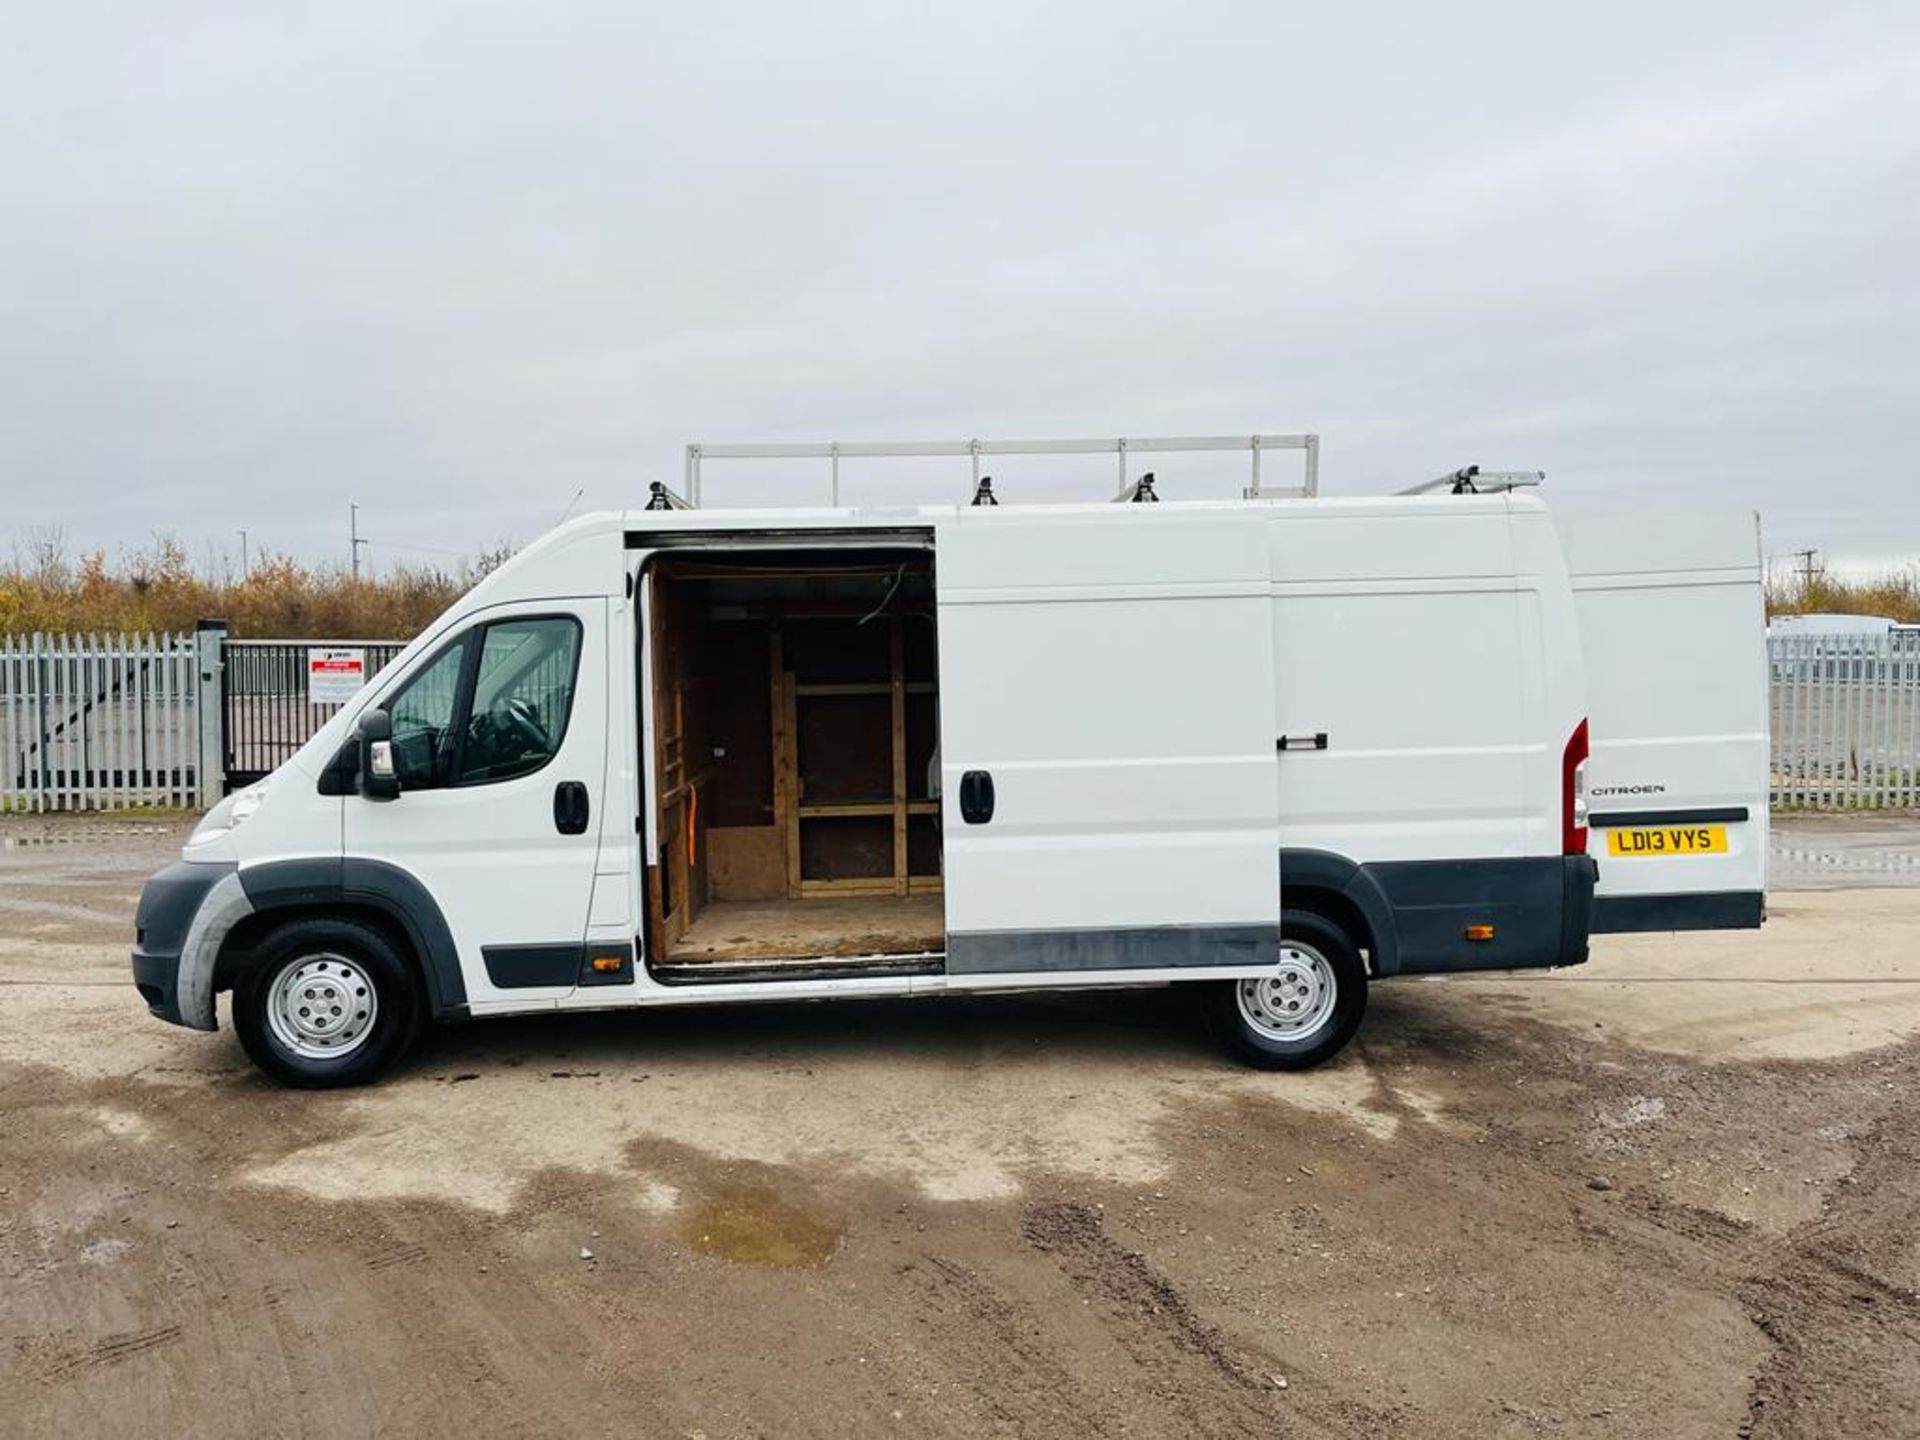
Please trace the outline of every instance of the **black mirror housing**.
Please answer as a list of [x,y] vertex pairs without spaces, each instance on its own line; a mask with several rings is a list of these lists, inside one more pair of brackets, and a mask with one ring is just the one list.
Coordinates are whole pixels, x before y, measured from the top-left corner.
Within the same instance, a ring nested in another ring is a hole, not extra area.
[[391,739],[391,718],[385,710],[374,708],[362,715],[356,725],[359,756],[357,790],[366,799],[380,801],[396,800],[402,791]]

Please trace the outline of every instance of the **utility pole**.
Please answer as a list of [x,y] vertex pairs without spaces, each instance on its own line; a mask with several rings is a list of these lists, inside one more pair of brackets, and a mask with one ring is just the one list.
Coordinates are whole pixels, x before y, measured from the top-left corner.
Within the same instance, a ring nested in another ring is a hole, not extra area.
[[241,540],[242,550],[242,577],[244,581],[250,573],[248,554],[248,531],[242,527],[237,532]]
[[1815,560],[1818,553],[1817,549],[1810,548],[1793,552],[1793,554],[1803,562],[1803,595],[1810,594],[1815,578]]
[[350,503],[351,564],[353,580],[357,583],[361,576],[361,547],[369,543],[358,536],[357,525],[358,504]]

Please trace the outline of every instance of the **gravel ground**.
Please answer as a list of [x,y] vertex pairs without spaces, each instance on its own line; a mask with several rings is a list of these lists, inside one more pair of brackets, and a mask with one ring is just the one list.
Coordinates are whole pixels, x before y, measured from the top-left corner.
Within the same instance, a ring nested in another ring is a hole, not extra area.
[[0,1435],[633,1435],[1887,1436],[1920,1434],[1920,911],[1918,826],[1781,825],[1782,880],[1850,887],[1781,893],[1759,934],[1603,938],[1589,966],[1559,974],[1383,984],[1348,1056],[1309,1076],[1255,1075],[1219,1059],[1180,992],[818,1005],[486,1022],[448,1031],[388,1084],[352,1093],[287,1093],[256,1078],[231,1038],[170,1028],[145,1015],[125,971],[138,885],[179,843],[177,824],[0,821]]

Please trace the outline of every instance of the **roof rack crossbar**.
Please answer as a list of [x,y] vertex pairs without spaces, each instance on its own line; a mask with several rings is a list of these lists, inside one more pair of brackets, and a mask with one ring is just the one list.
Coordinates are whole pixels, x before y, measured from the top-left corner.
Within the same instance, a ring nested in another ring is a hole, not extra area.
[[1408,496],[1445,491],[1454,494],[1500,493],[1519,488],[1538,486],[1545,481],[1545,472],[1536,470],[1486,471],[1477,465],[1470,465],[1395,492],[1399,495]]
[[[1314,434],[1258,434],[1231,436],[939,441],[688,444],[685,466],[687,504],[696,508],[702,501],[702,466],[706,460],[793,459],[828,459],[832,504],[839,505],[839,471],[842,458],[968,458],[973,486],[979,487],[981,457],[1113,454],[1118,458],[1120,491],[1129,493],[1128,456],[1143,453],[1247,452],[1250,458],[1249,482],[1243,491],[1244,498],[1311,497],[1318,494],[1319,437]],[[1297,450],[1303,452],[1303,480],[1298,486],[1262,488],[1261,466],[1264,450]]]

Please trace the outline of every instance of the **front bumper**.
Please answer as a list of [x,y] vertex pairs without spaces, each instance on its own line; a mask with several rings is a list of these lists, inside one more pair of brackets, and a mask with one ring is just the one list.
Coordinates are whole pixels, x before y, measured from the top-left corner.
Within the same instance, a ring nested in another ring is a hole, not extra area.
[[178,956],[149,954],[136,947],[131,956],[134,983],[152,1015],[175,1024],[183,1024],[178,1001]]
[[213,998],[214,965],[229,930],[252,909],[240,887],[236,865],[230,862],[212,863],[180,861],[154,874],[144,887],[137,910],[132,969],[134,982],[152,1014],[169,1022],[206,1030],[216,1029]]

